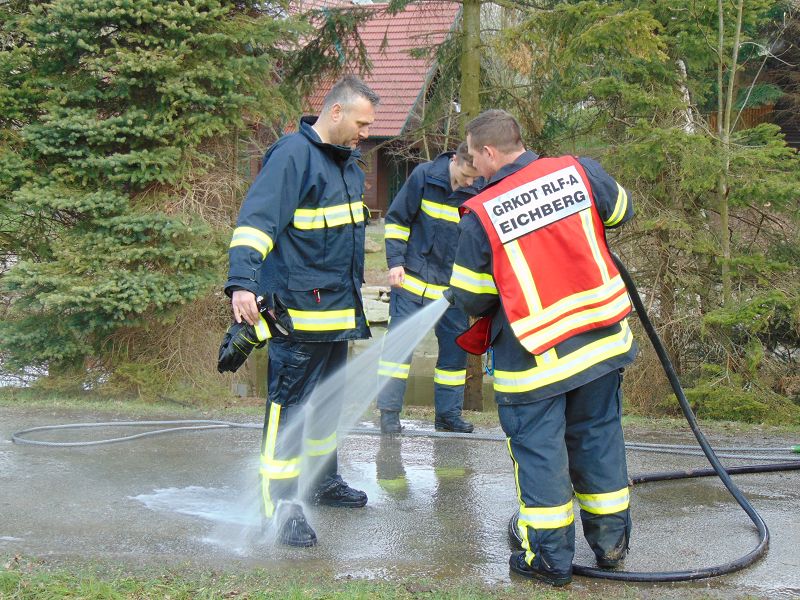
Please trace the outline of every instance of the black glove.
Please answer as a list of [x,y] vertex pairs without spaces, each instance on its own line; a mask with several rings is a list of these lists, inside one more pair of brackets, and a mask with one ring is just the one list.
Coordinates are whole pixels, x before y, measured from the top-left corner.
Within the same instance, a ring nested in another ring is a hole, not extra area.
[[266,342],[266,338],[260,341],[255,329],[244,320],[240,323],[235,323],[231,325],[225,334],[219,350],[218,364],[217,367],[219,372],[222,373],[226,371],[235,372],[246,360],[253,348],[262,348]]
[[[279,301],[277,297],[273,296],[273,306],[269,307],[261,296],[257,298],[260,314],[259,322],[255,327],[244,321],[232,324],[224,336],[219,351],[217,368],[220,373],[227,371],[234,372],[244,363],[253,349],[263,347],[268,339],[274,336],[288,336],[293,329],[291,319],[285,306]],[[270,309],[276,314],[275,318],[270,313]]]

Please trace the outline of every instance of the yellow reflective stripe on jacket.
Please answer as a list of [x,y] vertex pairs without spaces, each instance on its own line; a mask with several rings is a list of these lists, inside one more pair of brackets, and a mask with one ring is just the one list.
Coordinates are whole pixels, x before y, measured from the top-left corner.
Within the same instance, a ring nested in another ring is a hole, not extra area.
[[[335,227],[353,223],[356,219],[350,204],[343,204],[312,209],[304,209],[300,208],[296,209],[293,218],[293,223],[296,228],[301,230],[320,229],[327,227]],[[359,222],[363,220],[363,206],[361,202],[352,204],[357,204],[362,207]]]
[[305,441],[306,451],[306,456],[323,456],[336,451],[337,447],[337,434],[335,431],[329,436],[320,440],[307,438]]
[[337,205],[323,208],[325,222],[328,227],[334,227],[349,224],[353,222],[352,216],[352,212],[350,204]]
[[298,331],[331,331],[348,329],[352,329],[356,327],[356,320],[355,309],[349,309],[322,311],[306,311],[293,309],[289,308],[288,312],[291,318],[294,329]]
[[229,247],[245,246],[253,248],[262,255],[262,259],[266,258],[267,254],[271,251],[274,245],[273,240],[265,233],[255,228],[247,226],[235,227]]
[[585,511],[594,514],[611,514],[624,511],[629,508],[630,496],[628,486],[622,489],[614,492],[590,494],[575,493],[581,508]]
[[554,529],[569,526],[574,520],[573,504],[571,500],[563,505],[552,507],[535,507],[521,506],[519,521],[520,526],[527,526],[537,529]]
[[387,377],[391,377],[399,379],[407,379],[410,371],[410,363],[399,363],[382,360],[379,361],[378,375]]
[[618,194],[614,210],[611,216],[603,223],[607,226],[612,226],[618,224],[626,214],[628,205],[628,196],[624,188],[617,183],[618,190]]
[[267,340],[271,338],[271,334],[268,327],[267,323],[263,315],[259,315],[259,319],[254,326],[257,338],[260,342]]
[[410,228],[401,225],[390,223],[385,223],[385,239],[398,239],[404,241],[408,241],[410,234]]
[[611,318],[628,308],[630,304],[627,294],[621,294],[612,302],[579,311],[563,317],[551,325],[531,334],[527,334],[535,325],[531,326],[529,317],[511,324],[516,336],[522,341],[524,346],[535,348],[561,336],[566,332],[576,329],[588,324],[600,322]]
[[464,385],[466,380],[466,369],[460,370],[446,370],[435,368],[434,373],[434,382],[442,385],[457,386]]
[[402,288],[418,296],[435,300],[441,298],[444,291],[448,286],[437,285],[428,283],[412,276],[406,274],[402,286]]
[[450,286],[462,289],[475,294],[490,294],[497,295],[498,293],[494,280],[491,274],[476,272],[454,263],[450,282]]
[[530,369],[522,371],[514,371],[494,370],[494,388],[496,392],[517,393],[532,391],[568,378],[612,357],[626,353],[631,347],[634,340],[626,319],[620,322],[620,332],[607,336],[588,344],[573,352],[549,362],[544,362]]
[[350,208],[352,219],[354,223],[359,223],[364,221],[364,216],[365,206],[363,201],[358,201],[350,203]]
[[435,219],[440,219],[451,222],[459,223],[460,219],[458,208],[450,205],[432,202],[431,200],[422,199],[421,204],[421,210],[426,214]]

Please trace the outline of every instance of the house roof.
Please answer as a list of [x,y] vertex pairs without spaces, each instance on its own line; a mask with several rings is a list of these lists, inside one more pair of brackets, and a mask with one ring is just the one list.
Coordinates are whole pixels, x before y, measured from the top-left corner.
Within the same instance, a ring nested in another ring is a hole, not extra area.
[[[460,9],[460,3],[435,0],[409,4],[404,11],[394,14],[387,14],[386,4],[358,4],[359,8],[372,11],[372,15],[358,28],[373,69],[362,79],[380,96],[381,101],[377,108],[375,121],[370,130],[370,136],[391,137],[400,135],[421,92],[426,87],[434,62],[433,56],[412,56],[411,51],[420,48],[437,46],[445,40],[453,27]],[[315,114],[321,108],[324,97],[335,82],[327,81],[322,83],[308,100],[308,109]],[[319,8],[349,6],[352,2],[333,0],[304,0],[305,8]]]

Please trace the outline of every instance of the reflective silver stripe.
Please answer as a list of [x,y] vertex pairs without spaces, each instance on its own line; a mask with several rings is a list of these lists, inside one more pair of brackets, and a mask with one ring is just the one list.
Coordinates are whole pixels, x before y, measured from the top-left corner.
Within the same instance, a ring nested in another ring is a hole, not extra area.
[[[312,209],[304,209],[300,208],[296,209],[293,218],[293,223],[296,228],[304,230],[315,229],[320,229],[326,227],[336,227],[353,223],[355,219],[351,203],[343,204]],[[363,221],[363,207],[362,210],[359,221]],[[355,204],[362,205],[360,202]]]
[[526,525],[535,529],[554,529],[567,526],[573,522],[574,518],[573,505],[571,499],[568,503],[554,507],[532,507],[524,506],[520,508],[520,525]]
[[613,213],[605,223],[606,226],[612,226],[618,224],[626,214],[628,205],[628,195],[624,188],[617,183],[618,190],[618,194]]
[[311,456],[323,456],[336,451],[337,447],[337,435],[335,431],[329,436],[321,440],[311,439],[306,439],[306,455]]
[[240,246],[251,247],[260,253],[263,260],[274,246],[273,241],[267,234],[255,228],[247,226],[241,226],[234,229],[229,248]]
[[457,386],[464,385],[466,380],[466,369],[451,371],[435,368],[434,375],[434,382],[442,385]]
[[586,325],[603,321],[608,319],[619,318],[627,313],[630,307],[630,302],[627,294],[623,293],[613,301],[590,309],[584,309],[566,316],[547,327],[529,334],[525,328],[521,327],[519,321],[512,323],[512,329],[524,347],[530,351],[559,337],[570,331]]
[[261,466],[260,470],[261,474],[270,479],[283,479],[299,477],[300,473],[299,466],[299,458],[288,460],[270,460],[262,456]]
[[407,379],[410,371],[410,363],[399,363],[381,360],[379,362],[378,375],[387,377],[391,377],[401,379]]
[[264,341],[271,338],[271,334],[268,327],[267,323],[263,316],[264,315],[259,315],[259,321],[256,322],[255,327],[256,336],[259,341]]
[[352,329],[356,327],[355,314],[355,309],[349,309],[325,311],[304,311],[292,309],[288,309],[295,330],[302,331],[332,331],[337,330]]
[[605,301],[622,291],[626,287],[619,274],[606,282],[594,288],[573,294],[558,301],[544,309],[539,306],[535,313],[532,310],[530,315],[514,322],[525,331],[527,331],[554,320],[576,309],[600,302]]
[[447,286],[431,284],[407,274],[406,274],[403,281],[402,288],[418,296],[430,299],[436,300],[442,297],[442,295]]
[[433,202],[422,198],[421,205],[421,210],[430,217],[456,223],[459,223],[460,219],[458,208],[453,206]]
[[296,228],[304,230],[321,228],[325,228],[325,216],[322,208],[317,209],[296,209],[293,219],[293,223]]
[[498,293],[494,280],[491,274],[479,273],[468,269],[458,264],[454,264],[449,285],[477,294],[490,294],[497,295]]
[[365,208],[363,201],[359,201],[350,203],[350,209],[352,214],[352,218],[354,223],[359,223],[364,221],[364,212]]
[[630,498],[629,490],[627,487],[614,492],[594,494],[586,494],[576,493],[579,504],[584,511],[595,514],[611,514],[624,511],[629,508]]
[[494,389],[499,392],[514,393],[530,391],[567,378],[613,356],[617,356],[629,350],[633,342],[633,337],[626,320],[620,321],[621,331],[614,335],[602,338],[550,363],[542,364],[524,371],[512,371],[494,370]]
[[386,223],[385,228],[385,239],[398,239],[404,241],[408,241],[410,234],[410,228],[406,227],[396,224],[390,223]]
[[352,223],[352,211],[349,204],[345,204],[329,207],[324,207],[323,209],[326,225],[329,227],[334,227]]

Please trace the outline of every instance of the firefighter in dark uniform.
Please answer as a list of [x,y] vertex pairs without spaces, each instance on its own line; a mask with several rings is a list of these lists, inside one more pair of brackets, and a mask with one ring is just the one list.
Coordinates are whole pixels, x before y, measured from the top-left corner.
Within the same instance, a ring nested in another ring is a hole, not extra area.
[[621,419],[621,370],[635,358],[636,348],[626,318],[631,309],[627,292],[607,248],[604,230],[627,222],[634,213],[626,191],[592,159],[570,157],[540,158],[522,146],[519,126],[513,116],[499,109],[484,112],[467,125],[467,140],[476,170],[488,181],[478,194],[464,204],[458,247],[448,296],[469,315],[482,317],[466,336],[469,341],[482,340],[477,352],[490,343],[495,356],[494,387],[501,425],[506,435],[515,474],[520,505],[519,532],[524,550],[511,554],[510,570],[557,586],[571,582],[574,539],[573,495],[577,498],[585,536],[601,568],[617,568],[627,552],[631,525],[627,469]]
[[369,338],[370,334],[361,299],[364,265],[365,218],[363,202],[364,174],[358,164],[357,142],[367,137],[379,97],[356,77],[347,76],[335,84],[325,99],[319,118],[302,118],[298,132],[281,137],[267,152],[260,172],[244,200],[229,248],[230,270],[225,292],[232,297],[233,318],[264,328],[256,298],[261,295],[275,316],[282,317],[289,334],[269,340],[268,397],[262,441],[260,477],[264,516],[275,526],[279,542],[293,546],[314,546],[316,534],[306,520],[297,496],[301,462],[315,478],[309,482],[312,502],[329,506],[360,507],[367,503],[366,494],[347,485],[338,473],[336,430],[341,407],[341,389],[335,382],[317,390],[317,383],[334,375],[342,376],[349,340]]
[[[471,184],[475,174],[466,146],[463,142],[456,151],[443,153],[433,160],[416,167],[391,204],[385,220],[385,247],[391,288],[389,331],[399,326],[424,306],[440,298],[448,286],[458,237],[459,206],[465,198],[453,192]],[[466,354],[455,342],[455,338],[467,329],[467,317],[460,309],[450,306],[435,327],[438,344],[438,354],[434,375],[435,429],[471,433],[474,425],[462,419],[462,412],[466,374]],[[377,405],[381,413],[381,432],[391,434],[402,431],[399,417],[410,369],[413,350],[385,346],[379,364],[380,389]]]

